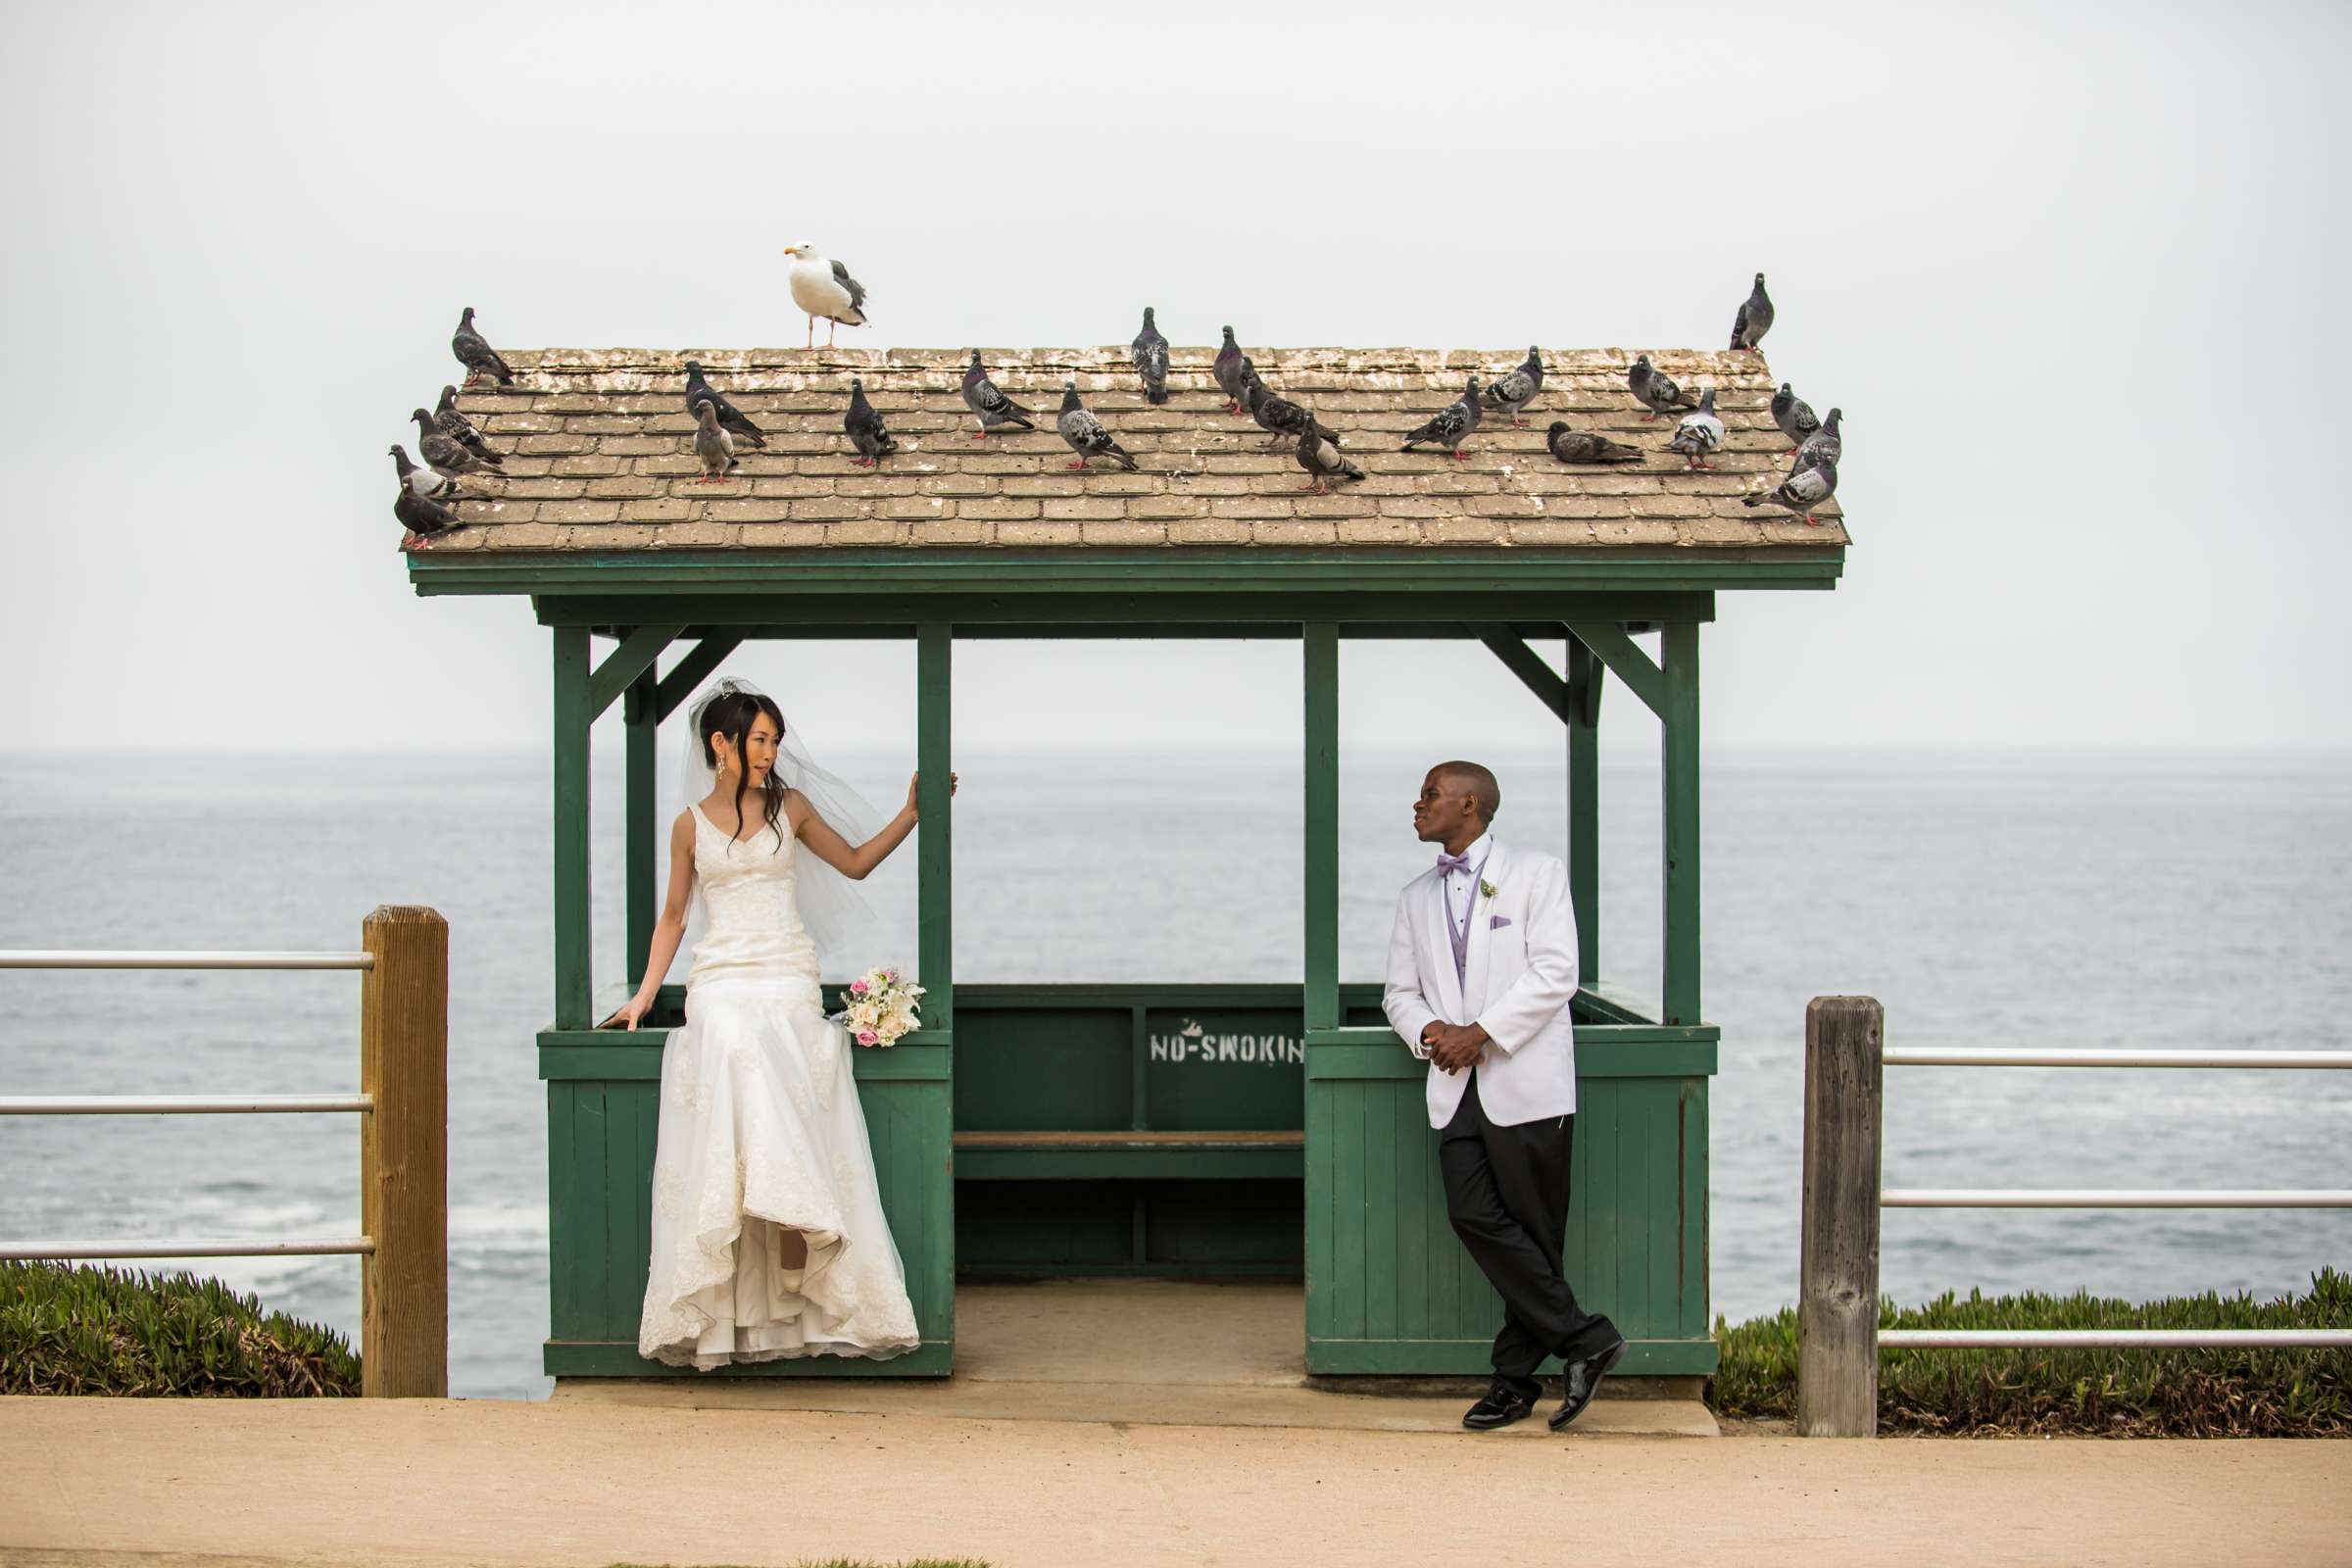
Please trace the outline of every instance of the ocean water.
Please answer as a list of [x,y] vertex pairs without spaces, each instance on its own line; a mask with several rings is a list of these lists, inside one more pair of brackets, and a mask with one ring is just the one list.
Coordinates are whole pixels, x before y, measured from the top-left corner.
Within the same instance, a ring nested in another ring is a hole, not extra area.
[[[2352,1001],[2352,760],[2343,757],[1709,756],[1704,800],[1706,1011],[1725,1031],[1713,1099],[1713,1304],[1736,1320],[1795,1297],[1803,1004],[1819,993],[1877,995],[1895,1044],[2343,1048]],[[376,904],[430,903],[451,920],[452,1391],[474,1396],[537,1396],[547,1303],[544,1102],[531,1039],[551,1013],[550,839],[545,758],[396,756],[175,758],[162,775],[120,760],[0,756],[0,947],[350,948]],[[959,980],[1285,980],[1299,974],[1300,776],[1296,757],[1188,755],[958,757],[956,950]],[[1896,1069],[1888,1073],[1886,1178],[1898,1186],[2352,1186],[2352,1073]],[[0,972],[0,1093],[332,1092],[357,1085],[357,975]],[[0,1118],[0,1236],[350,1234],[358,1230],[358,1137],[352,1117]],[[2282,1293],[2352,1259],[2352,1212],[2019,1212],[1889,1211],[1883,1284],[1905,1301],[1970,1286],[2156,1296],[2210,1289]],[[1377,979],[1396,890],[1427,861],[1405,819],[1423,759],[1350,755],[1344,763],[1344,973]],[[1654,999],[1660,945],[1655,765],[1606,760],[1602,778],[1602,978]],[[202,1262],[273,1305],[357,1333],[357,1261],[325,1258]],[[1562,850],[1564,763],[1551,752],[1495,760],[1507,792],[1498,836]],[[617,759],[599,753],[599,982],[619,979]],[[903,854],[868,885],[902,955],[912,956],[912,855]],[[904,756],[836,759],[878,803],[904,795]]]

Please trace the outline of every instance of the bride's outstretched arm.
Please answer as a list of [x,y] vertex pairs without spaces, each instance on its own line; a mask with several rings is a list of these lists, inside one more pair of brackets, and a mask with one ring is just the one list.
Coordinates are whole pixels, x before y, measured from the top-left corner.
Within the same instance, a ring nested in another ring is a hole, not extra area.
[[[896,816],[864,844],[853,846],[817,813],[806,797],[793,793],[798,837],[817,858],[852,880],[862,880],[906,838],[917,822],[917,774],[910,782],[906,804]],[[951,773],[950,794],[956,793],[957,775]]]
[[653,932],[644,976],[638,991],[613,1016],[624,1020],[631,1031],[650,1010],[662,981],[683,940],[694,863],[694,827],[691,812],[681,812],[673,827],[670,846],[670,872],[663,909]]

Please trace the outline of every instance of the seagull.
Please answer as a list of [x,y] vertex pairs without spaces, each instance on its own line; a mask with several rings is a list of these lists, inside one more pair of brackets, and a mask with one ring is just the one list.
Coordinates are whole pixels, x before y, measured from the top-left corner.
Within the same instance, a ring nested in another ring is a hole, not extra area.
[[1546,436],[1546,447],[1558,462],[1571,465],[1586,465],[1642,462],[1643,454],[1635,447],[1615,442],[1595,433],[1572,430],[1565,421],[1554,420],[1549,427]]
[[1142,329],[1132,343],[1133,361],[1143,389],[1150,404],[1162,405],[1168,401],[1166,382],[1169,366],[1169,343],[1154,325],[1154,308],[1145,307]]
[[418,427],[418,450],[425,464],[434,468],[453,475],[496,472],[494,468],[437,426],[432,414],[421,408],[413,411],[412,417]]
[[785,248],[785,253],[795,259],[789,270],[790,289],[795,302],[808,316],[808,347],[813,348],[813,321],[820,317],[828,320],[828,348],[832,347],[836,324],[861,326],[868,323],[862,308],[867,293],[841,262],[828,260],[806,242]]
[[453,354],[467,369],[466,386],[472,386],[485,376],[492,377],[502,387],[514,385],[515,378],[509,365],[473,326],[475,310],[469,306],[465,308],[451,342]]
[[1307,487],[1321,494],[1328,494],[1331,480],[1360,481],[1365,478],[1364,470],[1326,439],[1310,416],[1298,431],[1296,452],[1298,464],[1309,476]]
[[1138,471],[1136,461],[1118,445],[1098,417],[1084,407],[1075,388],[1074,380],[1065,379],[1065,391],[1056,421],[1058,433],[1080,457],[1068,466],[1074,470],[1083,470],[1094,456],[1106,456],[1115,460],[1128,471]]
[[1801,469],[1792,474],[1772,491],[1748,494],[1742,498],[1742,505],[1751,508],[1767,504],[1778,506],[1802,516],[1808,525],[1819,525],[1812,512],[1834,495],[1838,482],[1837,466],[1834,462],[1824,460],[1815,466]]
[[[440,502],[418,494],[405,482],[396,493],[394,514],[409,534],[423,542],[460,525],[458,514]],[[403,549],[413,548],[404,538]],[[429,548],[428,544],[420,543],[415,548]]]
[[1765,275],[1759,271],[1755,274],[1752,293],[1740,307],[1736,317],[1729,347],[1734,350],[1755,350],[1773,323],[1775,312],[1765,288]]
[[739,466],[731,434],[722,425],[715,400],[694,405],[697,426],[693,447],[703,468],[703,476],[698,483],[719,482],[729,476]]
[[489,447],[479,431],[457,408],[457,387],[445,385],[434,413],[434,422],[437,428],[465,447],[478,459],[494,467],[503,468],[503,458]]
[[1715,412],[1713,389],[1708,389],[1703,396],[1698,410],[1684,416],[1668,445],[1670,450],[1685,456],[1690,467],[1704,468],[1710,466],[1702,460],[1720,448],[1725,436],[1725,426]]
[[1519,417],[1520,413],[1541,391],[1544,380],[1544,368],[1537,346],[1531,345],[1526,360],[1515,369],[1490,383],[1483,394],[1486,407],[1509,414],[1513,427],[1525,426],[1526,421]]
[[1820,428],[1800,444],[1791,466],[1792,474],[1824,462],[1835,465],[1842,460],[1841,408],[1833,408]]
[[1783,382],[1771,402],[1771,413],[1776,425],[1792,443],[1788,456],[1793,456],[1820,425],[1820,419],[1809,405],[1794,395],[1790,383]]
[[689,360],[683,363],[686,373],[685,406],[688,413],[699,416],[699,407],[707,403],[714,408],[719,424],[732,437],[740,439],[755,450],[764,450],[764,433],[749,416],[744,415],[723,395],[709,385],[699,362]]
[[465,497],[456,476],[413,464],[403,446],[396,444],[389,448],[389,453],[395,460],[397,475],[405,491],[422,499],[449,504]]
[[1399,451],[1411,451],[1417,444],[1427,443],[1451,449],[1451,456],[1457,460],[1467,459],[1460,445],[1477,427],[1481,418],[1480,385],[1475,374],[1467,378],[1465,391],[1460,398],[1406,436]]
[[1010,424],[1022,430],[1034,430],[1034,411],[1011,399],[996,386],[983,368],[980,350],[974,349],[961,385],[963,400],[981,421],[981,427],[972,439],[983,440],[990,429]]
[[1628,371],[1628,385],[1636,399],[1649,410],[1644,419],[1654,419],[1679,408],[1696,408],[1696,402],[1662,372],[1655,369],[1646,355],[1642,355]]
[[851,402],[844,418],[844,429],[859,456],[854,461],[860,466],[877,467],[881,459],[898,452],[898,442],[886,432],[882,416],[865,396],[861,377],[853,377]]
[[1262,381],[1252,376],[1248,388],[1250,414],[1257,424],[1270,434],[1265,450],[1272,451],[1286,439],[1294,439],[1303,430],[1311,426],[1322,440],[1338,445],[1340,438],[1337,432],[1320,425],[1306,408],[1272,392]]
[[1242,374],[1247,358],[1239,346],[1232,327],[1226,324],[1223,328],[1223,345],[1212,363],[1212,375],[1226,395],[1228,413],[1243,413]]

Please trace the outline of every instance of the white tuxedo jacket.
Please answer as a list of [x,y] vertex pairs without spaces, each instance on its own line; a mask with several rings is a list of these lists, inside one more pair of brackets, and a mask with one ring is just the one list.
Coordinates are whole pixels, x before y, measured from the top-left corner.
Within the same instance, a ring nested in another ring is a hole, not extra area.
[[[1495,839],[1488,855],[1482,881],[1495,889],[1493,899],[1473,888],[1464,979],[1457,984],[1441,873],[1434,867],[1402,889],[1390,949],[1383,1006],[1390,1023],[1417,1056],[1428,1057],[1421,1031],[1434,1019],[1453,1024],[1480,1023],[1494,1040],[1477,1068],[1482,1104],[1493,1123],[1506,1126],[1575,1111],[1575,1060],[1570,1003],[1579,985],[1576,929],[1566,865],[1539,851],[1513,849]],[[1468,1085],[1471,1068],[1448,1073],[1432,1063],[1425,1088],[1432,1128],[1442,1128],[1451,1119]]]

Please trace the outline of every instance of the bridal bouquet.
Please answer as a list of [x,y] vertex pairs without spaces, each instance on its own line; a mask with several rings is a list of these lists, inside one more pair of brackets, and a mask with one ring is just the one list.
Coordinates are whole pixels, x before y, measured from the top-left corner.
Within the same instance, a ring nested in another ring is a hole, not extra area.
[[859,1046],[890,1046],[919,1025],[918,1001],[926,989],[905,978],[897,967],[879,967],[852,981],[844,991],[845,1009],[836,1016]]

